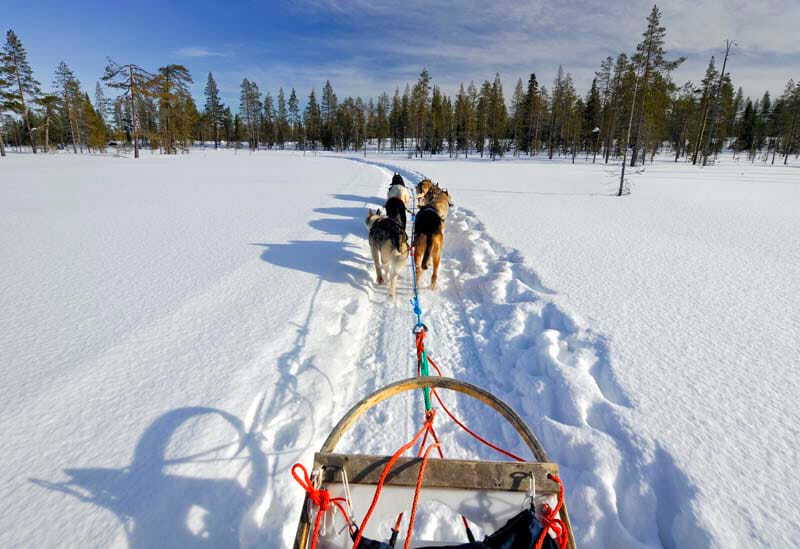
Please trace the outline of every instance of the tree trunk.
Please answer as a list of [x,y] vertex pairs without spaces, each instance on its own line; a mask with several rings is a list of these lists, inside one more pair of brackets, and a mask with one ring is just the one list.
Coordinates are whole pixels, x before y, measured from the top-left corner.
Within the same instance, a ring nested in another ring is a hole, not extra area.
[[[645,60],[644,71],[642,77],[642,105],[637,125],[636,135],[634,141],[634,145],[631,160],[631,167],[634,167],[636,163],[638,150],[641,137],[641,130],[643,125],[644,119],[645,103],[647,95],[647,81],[649,74],[649,63],[652,52],[652,38],[651,41],[648,45],[647,55]],[[635,112],[636,108],[636,103],[634,99],[633,111]]]
[[693,153],[692,164],[696,165],[697,162],[701,144],[704,138],[706,125],[707,121],[708,111],[708,105],[707,103],[703,111],[703,116],[699,134],[696,141],[695,146]]
[[[629,147],[630,137],[635,110],[632,107],[623,152],[623,158],[621,166],[621,172],[619,188],[617,196],[623,196],[624,182],[625,168],[627,159],[627,151]],[[638,75],[635,81],[634,90],[632,103],[635,107],[638,88]]]
[[22,87],[21,80],[18,70],[16,72],[20,101],[22,107],[23,115],[29,134],[29,136],[31,143],[33,155],[37,153],[36,141],[32,131],[30,120],[30,114],[25,101]]
[[135,87],[133,75],[133,70],[132,66],[129,66],[129,79],[131,107],[131,114],[132,136],[134,151],[134,158],[139,159],[139,149],[137,135],[137,126],[135,104]]

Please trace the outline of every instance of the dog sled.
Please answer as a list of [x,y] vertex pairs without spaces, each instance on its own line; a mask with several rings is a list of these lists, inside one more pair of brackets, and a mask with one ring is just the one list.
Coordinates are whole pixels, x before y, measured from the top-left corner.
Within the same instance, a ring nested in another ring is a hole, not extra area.
[[[356,404],[340,420],[315,456],[310,475],[302,464],[292,467],[292,475],[306,492],[293,549],[338,549],[351,547],[361,549],[390,549],[394,547],[445,547],[467,549],[501,549],[575,548],[557,464],[548,462],[546,453],[533,433],[510,407],[490,393],[473,385],[445,377],[427,376],[402,380],[383,387]],[[336,447],[342,437],[366,411],[385,400],[405,392],[420,389],[424,391],[427,410],[422,428],[392,456],[381,456],[335,453]],[[494,409],[511,425],[532,453],[535,461],[528,462],[491,444],[472,432],[448,411],[437,390],[452,390],[476,399]],[[474,461],[443,458],[433,423],[437,409],[430,408],[431,396],[435,397],[443,410],[460,426],[487,445],[518,461]],[[446,539],[424,539],[425,535],[414,536],[415,515],[420,506],[436,506],[440,531],[434,537]],[[402,457],[403,453],[417,447],[415,457]],[[476,540],[473,531],[484,532],[483,540]],[[429,459],[434,448],[442,459]]]

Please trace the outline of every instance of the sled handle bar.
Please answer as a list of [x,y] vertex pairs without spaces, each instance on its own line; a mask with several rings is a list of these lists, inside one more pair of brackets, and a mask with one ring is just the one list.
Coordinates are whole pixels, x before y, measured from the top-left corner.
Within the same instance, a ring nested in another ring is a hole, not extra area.
[[543,447],[525,423],[511,407],[487,391],[471,384],[447,377],[431,376],[420,376],[401,380],[382,387],[356,404],[342,417],[326,439],[320,451],[322,453],[332,453],[342,437],[365,412],[379,403],[404,392],[425,388],[439,388],[452,390],[467,395],[488,405],[500,414],[516,431],[531,451],[536,460],[540,462],[548,462],[549,460]]

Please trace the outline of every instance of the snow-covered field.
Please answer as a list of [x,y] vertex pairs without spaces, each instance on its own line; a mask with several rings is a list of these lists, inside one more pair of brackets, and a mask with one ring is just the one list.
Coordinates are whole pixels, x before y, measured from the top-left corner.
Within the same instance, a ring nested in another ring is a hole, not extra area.
[[[422,293],[429,348],[448,374],[486,387],[521,413],[562,468],[577,542],[583,547],[794,547],[800,545],[798,426],[800,307],[800,169],[723,162],[708,169],[659,162],[632,177],[633,195],[613,198],[614,175],[608,166],[524,161],[414,161],[392,156],[351,159],[289,153],[207,151],[176,157],[145,156],[141,161],[110,157],[11,155],[0,162],[0,282],[2,373],[0,547],[284,547],[292,540],[303,493],[287,472],[294,461],[308,462],[340,415],[370,390],[415,373],[407,276],[395,305],[375,283],[362,220],[368,205],[379,204],[395,166],[410,180],[427,174],[450,189],[457,205],[448,221],[440,290]],[[344,441],[343,449],[390,454],[420,423],[418,394],[375,409]],[[478,405],[458,400],[455,407],[476,429],[512,450],[525,452],[513,434]],[[448,457],[496,457],[445,426],[441,428]],[[447,528],[436,512],[423,509],[421,533]]]

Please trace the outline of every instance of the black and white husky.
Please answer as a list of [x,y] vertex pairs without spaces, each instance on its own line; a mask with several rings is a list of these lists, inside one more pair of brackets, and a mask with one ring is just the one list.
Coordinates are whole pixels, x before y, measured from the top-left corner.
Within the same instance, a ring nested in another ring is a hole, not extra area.
[[369,241],[372,255],[375,266],[378,285],[382,284],[388,280],[388,292],[390,297],[394,298],[396,293],[396,282],[405,267],[409,252],[408,238],[404,227],[396,220],[384,215],[380,208],[376,210],[369,209],[365,223],[369,231]]
[[403,179],[401,175],[395,173],[393,177],[387,193],[387,199],[398,198],[402,200],[406,208],[410,208],[411,196],[409,191],[406,187]]

